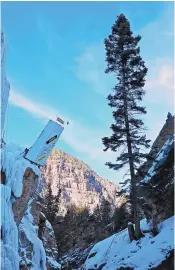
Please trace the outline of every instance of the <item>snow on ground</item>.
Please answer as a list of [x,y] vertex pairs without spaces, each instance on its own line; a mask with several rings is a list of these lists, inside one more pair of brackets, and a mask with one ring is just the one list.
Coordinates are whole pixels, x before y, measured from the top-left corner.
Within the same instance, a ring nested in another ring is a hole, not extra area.
[[[145,236],[138,241],[134,241],[130,242],[129,239],[127,230],[123,230],[123,231],[112,236],[96,244],[92,249],[82,269],[87,270],[93,269],[97,269],[100,265],[104,264],[102,270],[115,270],[121,267],[130,267],[136,270],[147,270],[154,267],[158,266],[164,260],[169,251],[174,249],[174,216],[161,223],[160,229],[160,233],[154,237],[147,233]],[[141,226],[143,230],[149,227],[149,224],[146,224],[146,220],[143,220]]]
[[1,213],[0,224],[2,229],[1,252],[1,263],[2,269],[7,270],[19,270],[19,266],[18,243],[18,230],[16,224],[14,220],[14,215],[12,209],[12,199],[11,194],[13,193],[17,197],[21,196],[22,192],[23,184],[22,186],[23,176],[25,171],[27,167],[31,167],[36,174],[40,176],[40,170],[36,166],[32,166],[28,161],[23,158],[21,154],[24,150],[13,144],[8,145],[3,145],[3,148],[1,152],[2,163],[2,167],[6,174],[6,185],[1,184],[0,187],[1,209]]

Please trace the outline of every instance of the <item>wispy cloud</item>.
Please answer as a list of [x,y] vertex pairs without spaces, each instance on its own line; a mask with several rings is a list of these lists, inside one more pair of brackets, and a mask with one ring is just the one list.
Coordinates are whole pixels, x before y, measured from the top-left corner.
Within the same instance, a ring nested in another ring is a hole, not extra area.
[[11,89],[10,92],[9,100],[12,105],[19,107],[24,110],[28,112],[34,116],[35,117],[42,119],[51,119],[55,120],[58,113],[51,108],[48,108],[48,106],[44,106],[46,105],[36,103],[30,99],[17,92],[13,89]]
[[141,45],[141,51],[145,54],[146,51],[147,53],[147,59],[149,60],[155,58],[156,56],[160,58],[165,56],[163,55],[171,54],[171,58],[172,57],[174,49],[173,50],[174,44],[173,37],[172,33],[174,32],[174,9],[173,2],[166,2],[165,5],[164,11],[153,21],[151,21],[147,24],[146,24],[144,28],[140,29],[138,29],[138,33],[142,36]]
[[94,91],[97,93],[106,97],[108,93],[114,84],[114,79],[112,75],[107,75],[104,73],[106,65],[105,60],[105,52],[102,40],[101,43],[92,45],[92,46],[87,47],[83,53],[78,57],[74,58],[75,64],[74,71],[78,79],[89,85],[89,86],[93,92]]
[[[160,88],[162,99],[158,99],[160,103],[164,102],[164,96],[163,92],[168,91],[172,96],[173,81],[174,77],[173,56],[173,40],[169,38],[173,32],[173,12],[171,6],[167,6],[163,14],[158,18],[156,20],[149,23],[143,28],[136,31],[142,36],[141,45],[141,54],[146,62],[148,69],[147,85],[144,87],[149,89]],[[105,74],[104,71],[106,67],[105,58],[105,50],[102,40],[100,43],[87,46],[82,54],[75,58],[75,66],[74,71],[77,78],[84,82],[88,85],[90,90],[102,95],[106,97],[109,92],[111,92],[111,88],[115,85],[115,81],[114,77]]]
[[[156,59],[155,53],[157,48],[165,46],[164,49],[166,55],[165,47],[168,52],[170,47],[169,44],[171,35],[167,34],[173,32],[170,23],[168,23],[168,27],[165,27],[168,16],[165,16],[160,23],[160,21],[151,23],[141,31],[141,35],[144,36],[141,47],[141,53],[145,51],[149,70],[145,89],[147,90],[146,101],[149,105],[147,108],[148,112],[146,123],[149,128],[148,134],[150,139],[155,139],[165,121],[164,116],[167,111],[167,107],[172,107],[172,91],[173,87],[174,71],[172,62],[169,57],[165,59],[162,55],[162,58]],[[73,117],[61,112],[59,112],[50,106],[42,104],[22,95],[19,91],[14,88],[11,90],[10,99],[11,104],[25,110],[33,116],[42,120],[49,119],[55,119],[57,115],[65,119],[70,121],[70,125],[66,127],[61,138],[67,144],[75,151],[82,156],[84,161],[93,166],[100,168],[100,172],[105,170],[104,162],[108,161],[114,161],[116,157],[116,153],[108,152],[103,153],[103,146],[101,140],[103,136],[108,135],[108,130],[101,129],[98,127],[95,129],[83,123],[78,121]],[[93,44],[87,47],[82,54],[74,59],[74,72],[77,78],[89,86],[89,91],[92,91],[100,95],[105,98],[111,92],[111,88],[115,85],[115,81],[114,77],[105,74],[104,71],[106,67],[105,58],[105,52],[103,42],[102,40],[97,44]],[[55,40],[59,40],[57,36],[55,39],[55,31],[52,32],[49,25],[45,25],[45,20],[41,17],[39,17],[37,23],[38,30],[40,31],[43,36],[45,44],[50,52],[53,52],[57,46],[56,45]],[[105,175],[109,175],[109,179],[114,179],[116,173],[106,169]],[[158,105],[160,109],[156,111],[154,107],[154,103]],[[121,174],[117,173],[119,181]],[[162,38],[164,43],[159,44]],[[157,36],[161,38],[156,40]],[[104,115],[101,116],[104,121]],[[150,53],[150,58],[148,57]]]
[[10,92],[9,100],[11,104],[20,108],[26,111],[36,118],[38,118],[42,120],[49,119],[55,120],[58,115],[64,119],[69,120],[71,124],[66,127],[64,132],[62,138],[74,151],[82,153],[87,155],[92,160],[96,160],[101,161],[103,165],[107,158],[111,158],[114,156],[113,153],[104,154],[101,139],[104,135],[104,130],[95,130],[80,123],[75,120],[73,120],[69,117],[43,104],[34,102],[34,101],[17,92],[16,90],[12,89]]
[[[168,33],[173,33],[173,19],[172,10],[168,7],[160,17],[146,25],[143,29],[138,30],[138,32],[143,38],[141,42],[141,54],[146,62],[146,66],[148,67],[148,73],[145,86],[146,94],[143,104],[147,107],[148,112],[145,118],[145,123],[148,128],[147,134],[150,139],[155,139],[158,134],[160,126],[164,124],[166,117],[168,111],[174,112],[174,98],[173,100],[174,92],[174,76],[173,53],[173,41]],[[109,75],[105,75],[104,71],[106,66],[105,59],[105,52],[102,40],[101,43],[88,46],[80,56],[75,59],[76,66],[74,70],[76,76],[88,86],[89,84],[89,91],[93,91],[105,97],[111,92],[111,88],[116,84],[115,79]],[[104,114],[100,116],[104,119]],[[158,127],[155,123],[159,123]]]
[[62,135],[61,138],[65,143],[77,153],[77,156],[81,156],[84,162],[85,162],[94,169],[102,176],[109,179],[114,182],[120,181],[124,173],[117,173],[117,180],[116,177],[116,172],[108,169],[105,165],[106,161],[115,161],[116,157],[116,153],[110,152],[104,152],[102,143],[101,138],[106,135],[106,131],[102,130],[96,130],[81,123],[61,112],[56,111],[52,108],[38,102],[35,102],[32,100],[13,89],[10,92],[9,100],[12,105],[20,108],[26,111],[31,114],[34,118],[40,119],[42,121],[51,119],[55,120],[57,115],[61,116],[62,118],[70,121],[70,125],[66,126]]
[[158,104],[161,106],[165,107],[169,106],[172,110],[174,103],[174,98],[173,100],[174,94],[174,68],[172,60],[167,58],[161,58],[153,61],[149,61],[149,71],[145,87],[146,91],[147,91],[146,96],[146,100],[151,104]]

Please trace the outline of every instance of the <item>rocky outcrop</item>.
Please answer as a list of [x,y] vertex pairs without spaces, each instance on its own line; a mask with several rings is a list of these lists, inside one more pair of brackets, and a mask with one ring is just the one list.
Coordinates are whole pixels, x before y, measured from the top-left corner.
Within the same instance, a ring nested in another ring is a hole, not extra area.
[[60,257],[60,262],[62,266],[61,270],[76,269],[81,269],[80,267],[82,266],[87,258],[90,251],[93,246],[94,245],[90,245],[87,249],[83,249],[79,248],[74,249],[69,252],[64,256],[61,259]]
[[[19,226],[19,252],[21,260],[21,266],[24,267],[24,266],[30,269],[31,266],[35,267],[33,258],[39,255],[36,251],[40,249],[40,252],[43,253],[42,258],[46,259],[38,262],[42,269],[52,270],[56,269],[60,269],[60,265],[57,261],[58,254],[56,242],[54,232],[50,223],[46,219],[44,215],[40,211],[40,214],[36,213],[36,216],[39,216],[39,225],[35,225],[34,219],[29,210],[28,210],[22,220]],[[40,209],[36,208],[38,212],[38,210]],[[34,260],[37,261],[37,258]]]
[[39,179],[38,175],[35,174],[31,168],[27,168],[25,171],[23,178],[23,188],[22,195],[14,201],[13,206],[14,218],[17,225],[19,225],[24,215],[28,203],[31,198],[33,198],[36,192],[38,184],[38,179]]
[[45,264],[48,270],[60,269],[60,265],[57,261],[58,254],[56,242],[54,233],[53,229],[51,225],[47,220],[45,216],[42,212],[43,208],[43,199],[41,196],[34,193],[35,195],[28,204],[27,210],[26,210],[21,222],[19,225],[19,252],[21,259],[21,267],[28,267],[33,266],[33,256],[35,256],[36,249],[40,249],[43,253],[46,261],[39,262],[41,266]]
[[58,150],[54,150],[48,159],[48,160],[43,172],[43,177],[46,183],[51,183],[53,195],[57,195],[60,188],[61,190],[60,214],[66,213],[66,207],[70,204],[74,204],[79,207],[86,207],[91,213],[96,207],[101,205],[102,199],[103,197],[110,202],[111,205],[114,206],[119,205],[120,201],[116,196],[116,192],[119,188],[111,182],[100,177],[83,162],[63,152]]
[[[54,229],[59,253],[59,261],[61,257],[62,269],[74,269],[70,267],[77,267],[82,263],[81,258],[83,258],[87,248],[98,241],[103,239],[111,234],[104,224],[100,223],[101,219],[102,206],[104,202],[104,199],[109,202],[109,215],[113,215],[113,210],[122,203],[123,199],[116,196],[116,193],[119,189],[119,187],[104,179],[99,176],[83,162],[59,150],[54,150],[48,159],[45,167],[42,172],[44,181],[48,187],[48,191],[51,192],[49,186],[51,183],[52,194],[56,196],[59,194],[59,190],[61,190],[61,199],[59,196],[59,203],[57,216],[51,221]],[[99,218],[94,217],[97,210]],[[69,214],[65,215],[68,209]],[[48,212],[44,212],[47,217]],[[71,254],[70,256],[66,256],[66,254]]]
[[154,158],[155,158],[157,154],[163,146],[169,137],[170,136],[174,134],[174,117],[171,118],[166,120],[166,122],[159,133],[159,134],[153,144],[151,148],[150,155]]
[[55,235],[54,231],[50,223],[46,219],[45,227],[43,235],[43,243],[45,250],[46,254],[47,268],[49,270],[56,269],[60,269],[60,265],[57,263],[58,257],[58,250],[56,242]]
[[[157,167],[152,169],[153,165],[150,170],[152,170],[152,175],[144,178],[141,182],[139,186],[139,190],[144,211],[146,216],[148,220],[152,219],[155,224],[160,222],[167,218],[172,216],[174,212],[174,140],[172,140],[171,144],[167,145],[167,147],[163,150],[167,152],[167,157],[163,151],[162,154],[162,158],[156,163]],[[163,160],[161,159],[166,158]]]
[[60,269],[60,266],[57,262],[57,248],[53,231],[50,224],[49,229],[47,221],[42,213],[43,207],[43,199],[39,194],[42,188],[42,184],[40,175],[40,171],[37,166],[31,164],[29,161],[25,160],[21,154],[24,150],[12,144],[10,145],[3,145],[2,152],[2,163],[1,174],[3,178],[0,186],[2,195],[1,200],[1,204],[3,210],[0,221],[2,237],[1,242],[2,251],[1,256],[3,258],[2,269],[14,270],[25,269],[30,269],[30,267],[35,270],[41,269],[46,270],[46,264],[49,269]]
[[156,157],[156,156],[163,146],[169,137],[174,134],[174,117],[171,118],[166,120],[166,122],[162,128],[153,144],[149,153],[149,157],[151,157],[140,167],[139,172],[137,176],[137,180],[138,182],[142,179],[143,179],[146,174],[152,165]]
[[148,220],[152,220],[152,224],[156,234],[158,223],[170,217],[174,214],[174,117],[167,120],[159,135],[153,144],[152,148],[150,153],[154,159],[152,162],[145,165],[145,170],[144,177],[140,181],[138,185],[138,191],[140,196],[139,200],[140,204],[144,211],[144,213]]

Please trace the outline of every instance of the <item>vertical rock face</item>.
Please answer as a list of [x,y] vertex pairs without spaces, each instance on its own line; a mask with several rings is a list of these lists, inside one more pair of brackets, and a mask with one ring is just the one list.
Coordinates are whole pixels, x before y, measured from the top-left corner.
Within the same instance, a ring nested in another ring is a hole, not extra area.
[[138,186],[140,197],[140,202],[144,207],[144,212],[147,218],[148,219],[152,219],[153,227],[156,227],[158,223],[167,218],[173,215],[174,211],[174,117],[167,120],[155,141],[151,149],[150,153],[154,160],[144,165],[145,173]]
[[[109,202],[109,211],[113,212],[114,208],[122,203],[123,199],[116,196],[116,192],[120,189],[109,181],[104,179],[99,176],[90,168],[86,164],[79,160],[61,151],[54,150],[48,159],[45,167],[43,171],[43,179],[47,184],[51,184],[52,194],[56,196],[61,188],[61,198],[59,202],[59,217],[53,222],[53,226],[58,246],[59,253],[59,257],[63,256],[69,252],[69,255],[61,259],[63,269],[77,269],[85,258],[86,254],[85,250],[93,243],[110,235],[109,229],[104,228],[104,224],[100,224],[101,216],[99,213],[99,219],[92,215],[93,211],[102,212],[104,199]],[[69,216],[64,217],[67,222],[63,222],[64,218],[62,216],[67,212],[67,208],[73,214],[68,222]],[[80,211],[79,215],[76,211]]]
[[[40,223],[43,200],[39,195],[40,189],[42,188],[42,184],[40,175],[40,171],[37,166],[31,164],[22,157],[23,150],[15,145],[5,145],[4,143],[1,155],[3,166],[1,169],[1,173],[3,177],[0,187],[2,192],[1,200],[2,210],[0,222],[2,235],[1,241],[2,259],[2,269],[14,270],[27,269],[40,270],[38,269],[47,270],[46,265],[52,269],[60,269],[60,265],[56,262],[56,251],[57,247],[55,241],[53,230],[50,234],[51,226],[47,229],[47,221],[45,220],[41,235],[44,237],[39,238]],[[47,250],[49,247],[49,253]]]
[[19,253],[21,260],[21,269],[27,269],[32,266],[35,270],[40,264],[41,269],[60,269],[60,266],[57,262],[57,255],[58,255],[56,242],[54,233],[52,227],[42,212],[43,208],[43,200],[41,196],[37,193],[37,189],[39,184],[39,179],[33,171],[29,168],[26,169],[23,179],[23,191],[21,197],[16,200],[13,207],[14,215],[16,221],[19,227]]
[[171,118],[166,120],[166,122],[159,133],[159,134],[153,144],[149,153],[149,154],[152,158],[143,164],[140,168],[140,175],[138,175],[138,181],[139,181],[144,178],[144,177],[152,165],[153,162],[156,158],[156,156],[163,146],[169,137],[174,134],[174,116]]
[[156,216],[157,222],[161,221],[172,216],[174,212],[174,141],[172,135],[167,141],[167,143],[163,146],[156,159],[152,166],[145,177],[140,184],[140,195],[145,199],[141,199],[145,202],[143,204],[144,206],[146,218],[150,219]]
[[31,168],[27,168],[24,174],[23,179],[23,188],[22,195],[18,198],[17,198],[13,204],[13,206],[14,218],[17,225],[20,223],[27,207],[27,205],[30,199],[33,198],[35,193],[37,189],[38,183],[38,177],[33,171]]
[[58,257],[58,253],[56,241],[54,232],[52,227],[50,223],[46,220],[45,229],[43,235],[43,244],[45,249],[47,262],[47,269],[59,269],[60,267],[60,266],[57,262]]
[[43,177],[46,182],[51,184],[53,195],[57,195],[59,188],[62,190],[61,195],[61,202],[60,207],[63,214],[66,207],[70,203],[80,207],[85,207],[92,211],[98,206],[100,206],[103,197],[110,202],[111,205],[115,206],[119,204],[120,200],[116,197],[116,193],[119,188],[115,185],[108,181],[100,177],[92,170],[85,164],[81,161],[63,152],[58,150],[54,150],[48,159],[45,168],[43,172]]
[[160,132],[153,144],[151,149],[150,153],[154,158],[156,155],[160,150],[163,146],[166,141],[167,141],[168,137],[172,135],[173,133],[174,135],[174,117],[171,118],[166,120],[166,122]]
[[[21,265],[25,265],[27,267],[32,267],[37,270],[38,265],[43,269],[49,269],[51,270],[56,269],[60,269],[60,265],[57,261],[57,257],[58,255],[56,242],[54,233],[51,224],[46,220],[45,216],[41,213],[41,209],[34,200],[31,205],[31,210],[28,209],[25,214],[19,226],[19,252],[21,259]],[[31,215],[30,211],[33,213]]]

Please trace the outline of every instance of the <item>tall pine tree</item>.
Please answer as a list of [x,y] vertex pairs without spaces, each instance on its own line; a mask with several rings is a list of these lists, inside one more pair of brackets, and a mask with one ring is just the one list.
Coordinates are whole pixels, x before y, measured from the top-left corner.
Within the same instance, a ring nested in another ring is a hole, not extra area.
[[[144,124],[142,120],[138,118],[138,115],[146,114],[146,110],[140,104],[145,93],[143,89],[145,82],[145,78],[147,71],[145,64],[140,55],[140,49],[138,44],[141,39],[140,35],[134,36],[130,28],[130,23],[122,13],[117,19],[112,27],[112,33],[104,41],[106,52],[106,56],[107,68],[105,73],[113,73],[117,81],[116,85],[114,87],[114,93],[108,96],[109,104],[110,107],[114,108],[113,115],[115,123],[111,125],[111,127],[113,134],[109,137],[104,137],[102,140],[105,147],[104,151],[110,149],[115,152],[121,149],[120,156],[116,159],[116,163],[107,162],[106,165],[115,170],[119,170],[127,165],[129,165],[130,176],[129,181],[129,191],[132,204],[133,216],[133,220],[135,224],[135,235],[136,239],[139,239],[141,235],[138,206],[137,203],[136,175],[137,169],[147,156],[143,150],[149,147],[150,140],[147,140],[144,131]],[[127,179],[126,184],[128,183]]]

